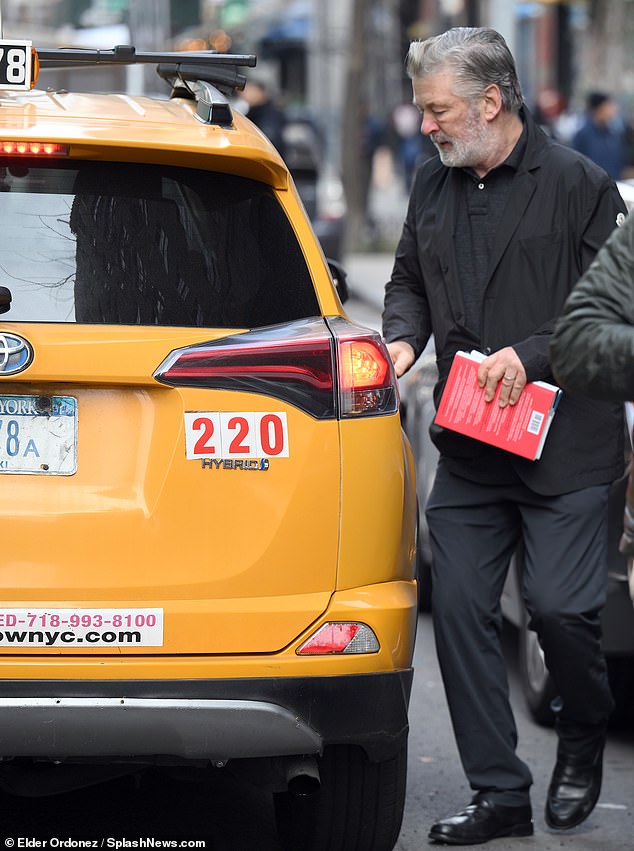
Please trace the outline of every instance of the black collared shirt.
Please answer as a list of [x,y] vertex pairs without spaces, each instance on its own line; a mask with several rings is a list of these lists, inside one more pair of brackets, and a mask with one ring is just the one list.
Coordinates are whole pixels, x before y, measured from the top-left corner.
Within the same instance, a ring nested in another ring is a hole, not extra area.
[[[526,143],[527,132],[525,126],[516,146],[506,160],[481,179],[471,168],[460,169],[462,180],[462,189],[459,203],[455,242],[458,271],[463,293],[466,327],[480,338],[482,302],[489,273],[490,257],[511,191],[514,176],[521,162]],[[448,460],[449,468],[459,475],[492,484],[505,484],[519,481],[507,452],[485,445],[480,456],[469,460]]]
[[505,208],[511,192],[513,178],[521,162],[526,143],[527,132],[525,126],[516,146],[504,162],[492,170],[484,177],[480,177],[470,168],[461,168],[462,188],[456,225],[456,257],[459,277],[463,292],[466,327],[480,337],[482,301],[489,274],[489,264],[496,236],[503,218]]

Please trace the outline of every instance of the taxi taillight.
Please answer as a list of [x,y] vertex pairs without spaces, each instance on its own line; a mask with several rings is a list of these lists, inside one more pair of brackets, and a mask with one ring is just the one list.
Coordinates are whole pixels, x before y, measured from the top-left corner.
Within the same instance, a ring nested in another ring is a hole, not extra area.
[[69,152],[69,145],[49,142],[26,141],[6,140],[0,140],[0,154],[15,156],[41,157],[62,156],[68,156]]
[[173,351],[154,373],[155,380],[168,385],[237,390],[259,393],[286,401],[319,419],[345,418],[393,413],[398,409],[398,388],[388,353],[378,333],[356,326],[341,318],[301,321],[233,335],[212,342]]
[[379,641],[374,631],[366,624],[359,622],[328,622],[322,626],[305,641],[301,645],[296,651],[296,655],[325,655],[378,653],[380,649]]
[[391,362],[384,347],[377,335],[372,338],[365,337],[339,340],[338,354],[340,408],[344,416],[353,416],[382,410],[396,400],[395,381],[391,367]]

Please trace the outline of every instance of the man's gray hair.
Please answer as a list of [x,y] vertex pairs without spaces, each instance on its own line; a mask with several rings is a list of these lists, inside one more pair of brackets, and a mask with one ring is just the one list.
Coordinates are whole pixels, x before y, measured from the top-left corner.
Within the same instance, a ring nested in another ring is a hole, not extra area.
[[514,60],[505,40],[496,30],[486,27],[478,28],[456,27],[436,36],[411,43],[406,59],[406,70],[411,79],[421,78],[449,68],[455,72],[455,94],[468,100],[472,100],[482,95],[487,86],[494,84],[499,87],[502,98],[502,110],[517,113],[522,106],[523,98]]

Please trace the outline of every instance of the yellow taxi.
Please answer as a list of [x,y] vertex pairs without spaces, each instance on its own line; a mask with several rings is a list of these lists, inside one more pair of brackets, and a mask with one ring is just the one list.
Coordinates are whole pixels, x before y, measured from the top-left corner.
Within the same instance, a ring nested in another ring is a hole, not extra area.
[[[390,851],[398,838],[405,795],[408,712],[417,608],[415,575],[416,501],[411,451],[399,419],[397,382],[379,335],[348,320],[336,285],[344,278],[324,257],[285,164],[267,139],[230,105],[255,57],[211,53],[141,54],[126,46],[103,51],[41,50],[16,39],[0,43],[0,518],[0,750],[6,787],[12,763],[38,773],[44,764],[52,792],[67,771],[106,766],[196,765],[204,772],[246,772],[274,794],[281,847],[295,851]],[[46,87],[46,69],[91,63],[153,63],[165,82],[165,97],[75,93]]]

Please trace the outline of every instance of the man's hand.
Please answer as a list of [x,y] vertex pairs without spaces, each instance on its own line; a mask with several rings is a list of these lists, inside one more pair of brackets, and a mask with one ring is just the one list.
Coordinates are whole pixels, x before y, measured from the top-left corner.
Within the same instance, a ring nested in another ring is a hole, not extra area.
[[499,399],[499,407],[516,404],[527,381],[526,374],[521,361],[512,347],[505,347],[482,361],[478,370],[478,380],[479,386],[485,388],[485,399],[488,403],[493,399],[499,382],[501,381],[501,387]]
[[397,377],[401,377],[413,364],[415,360],[415,352],[413,348],[409,343],[402,341],[397,341],[386,344],[394,366]]

